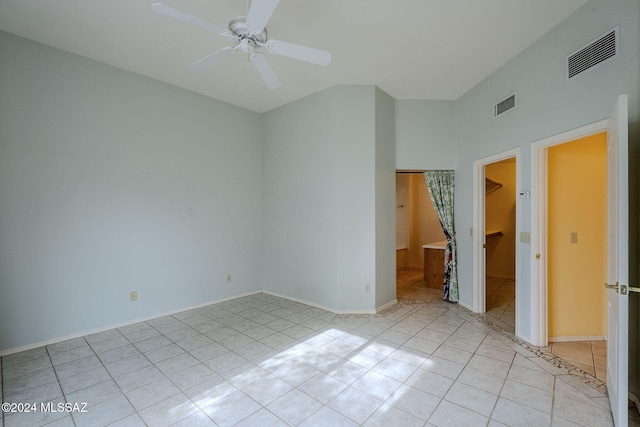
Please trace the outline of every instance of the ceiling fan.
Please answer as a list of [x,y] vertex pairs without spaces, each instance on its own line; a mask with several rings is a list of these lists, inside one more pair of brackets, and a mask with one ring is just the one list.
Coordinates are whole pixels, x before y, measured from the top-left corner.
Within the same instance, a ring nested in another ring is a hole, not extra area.
[[208,69],[221,60],[234,54],[239,50],[248,54],[249,62],[253,64],[266,85],[270,89],[275,89],[281,86],[281,82],[265,56],[260,50],[264,47],[268,52],[324,66],[328,65],[331,60],[330,52],[283,41],[268,39],[266,25],[278,4],[280,0],[254,0],[249,4],[247,16],[234,17],[228,24],[228,28],[224,28],[218,25],[160,3],[151,4],[152,11],[186,23],[200,27],[231,39],[236,44],[232,47],[224,47],[190,64],[187,68],[196,71],[202,71]]

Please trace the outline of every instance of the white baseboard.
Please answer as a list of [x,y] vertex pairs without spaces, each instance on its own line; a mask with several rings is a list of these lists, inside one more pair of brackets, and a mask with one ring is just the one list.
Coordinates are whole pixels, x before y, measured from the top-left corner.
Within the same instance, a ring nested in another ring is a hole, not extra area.
[[328,311],[333,313],[340,314],[336,310],[325,306],[304,300],[289,296],[269,291],[263,290],[262,292],[266,294],[274,296],[292,301],[300,303]]
[[393,300],[381,306],[376,308],[376,313],[378,313],[388,308],[397,304],[398,303],[397,299],[393,299]]
[[103,332],[109,330],[126,326],[133,324],[150,320],[187,311],[222,302],[256,294],[262,291],[255,291],[224,298],[209,302],[186,307],[145,317],[106,326],[94,329],[84,331],[65,336],[50,339],[27,345],[0,351],[0,357],[29,350],[36,348],[93,334]]
[[337,314],[375,314],[380,311],[388,307],[397,303],[397,300],[394,300],[382,306],[375,309],[348,309],[342,310],[331,308],[308,301],[285,295],[263,290],[263,293],[275,296],[297,302],[314,307],[318,308]]
[[550,342],[565,342],[586,341],[603,341],[607,338],[603,336],[569,336],[567,337],[549,337],[548,340]]

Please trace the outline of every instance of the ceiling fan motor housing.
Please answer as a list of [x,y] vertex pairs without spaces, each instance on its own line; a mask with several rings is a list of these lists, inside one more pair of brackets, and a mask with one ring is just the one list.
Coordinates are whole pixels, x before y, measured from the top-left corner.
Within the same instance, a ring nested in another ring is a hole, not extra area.
[[253,41],[257,45],[264,45],[267,40],[267,31],[265,27],[260,33],[256,33],[251,30],[246,24],[246,16],[241,16],[235,18],[230,21],[228,27],[231,32],[241,40],[245,40],[247,39]]

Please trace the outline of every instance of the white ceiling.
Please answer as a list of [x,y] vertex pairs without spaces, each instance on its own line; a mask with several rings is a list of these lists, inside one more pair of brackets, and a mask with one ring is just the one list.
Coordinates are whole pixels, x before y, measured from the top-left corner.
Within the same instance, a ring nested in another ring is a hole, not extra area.
[[246,66],[246,56],[239,54],[226,59],[207,72],[191,72],[184,67],[201,57],[230,44],[229,39],[154,13],[149,5],[157,1],[226,27],[231,18],[246,14],[247,0],[0,0],[0,29],[123,69],[137,73],[258,112],[266,111],[337,84],[357,84],[376,85],[396,99],[456,99],[586,3],[588,0],[281,0],[268,25],[269,37],[330,51],[333,59],[329,66],[323,67],[267,53],[268,58],[282,82],[282,88],[268,90],[253,67]]

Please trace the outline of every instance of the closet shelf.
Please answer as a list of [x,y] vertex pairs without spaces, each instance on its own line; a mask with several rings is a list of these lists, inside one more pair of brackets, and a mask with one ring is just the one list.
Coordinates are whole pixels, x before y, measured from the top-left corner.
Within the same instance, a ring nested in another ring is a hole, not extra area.
[[486,233],[486,238],[498,237],[503,235],[503,232],[499,230],[490,230],[492,231],[487,230]]
[[485,189],[486,191],[499,188],[503,186],[501,182],[494,180],[488,177],[485,177]]

